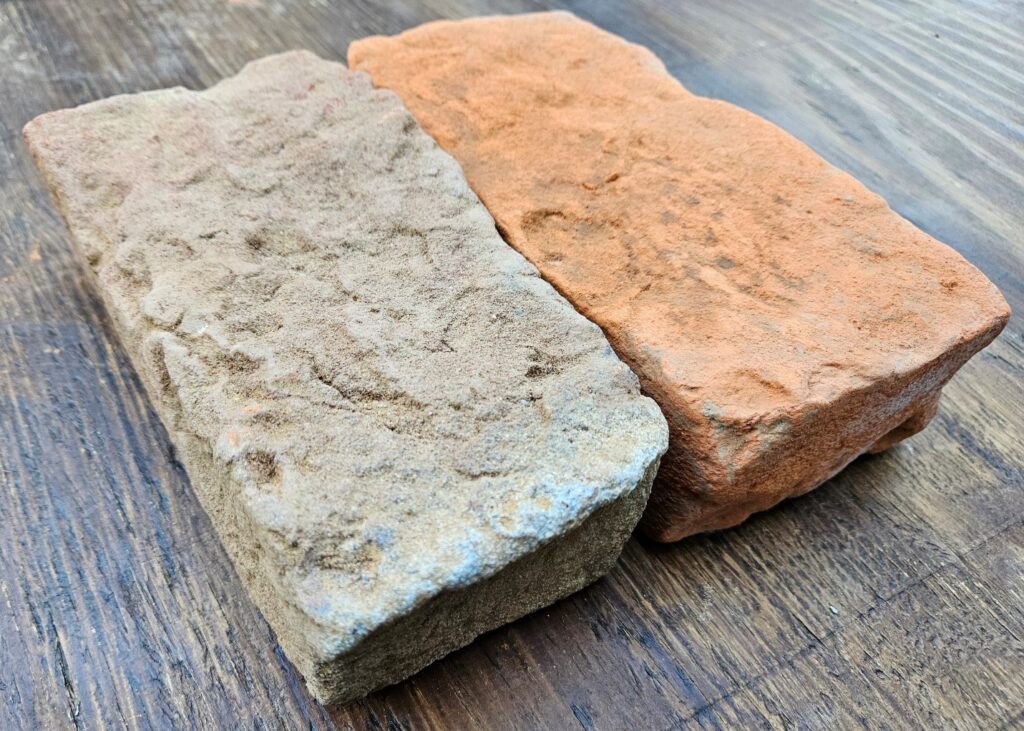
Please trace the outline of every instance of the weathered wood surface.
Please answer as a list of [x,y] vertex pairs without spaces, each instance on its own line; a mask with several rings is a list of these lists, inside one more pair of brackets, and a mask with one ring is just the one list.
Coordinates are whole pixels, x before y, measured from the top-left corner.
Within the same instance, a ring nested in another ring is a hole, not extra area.
[[[760,726],[1014,727],[1024,725],[1024,330],[1019,317],[949,385],[940,415],[926,432],[888,454],[860,460],[823,488],[730,531],[662,548],[633,540],[612,576],[567,601],[488,635],[402,684],[346,708],[324,710],[312,702],[232,572],[104,315],[20,140],[20,127],[35,114],[117,93],[174,85],[206,86],[258,56],[300,46],[339,61],[352,38],[400,30],[433,18],[542,9],[542,3],[445,0],[335,3],[323,0],[0,0],[0,694],[0,728],[648,728]],[[739,103],[776,121],[884,196],[905,216],[962,252],[1000,286],[1017,313],[1024,307],[1024,5],[1014,1],[928,2],[798,0],[793,2],[614,3],[577,1],[563,5],[621,35],[650,46],[691,90]]]

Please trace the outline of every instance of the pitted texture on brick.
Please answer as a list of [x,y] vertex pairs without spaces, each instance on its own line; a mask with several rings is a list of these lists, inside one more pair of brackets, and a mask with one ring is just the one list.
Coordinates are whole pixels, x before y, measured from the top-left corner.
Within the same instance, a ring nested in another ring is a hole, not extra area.
[[499,234],[454,161],[425,134],[393,93],[372,89],[369,79],[304,52],[261,59],[205,93],[176,89],[114,98],[42,116],[25,127],[27,140],[98,283],[109,311],[183,458],[196,489],[245,581],[291,656],[321,699],[341,702],[403,677],[478,634],[574,591],[609,568],[639,517],[668,434],[664,419],[596,327],[574,311]]
[[966,261],[892,212],[885,202],[777,127],[732,105],[692,95],[670,77],[653,54],[563,13],[428,24],[393,38],[371,37],[350,46],[350,66],[368,71],[378,86],[396,91],[428,132],[457,159],[507,239],[586,315],[599,324],[665,411],[672,436],[642,525],[661,541],[726,526],[819,484],[863,452],[886,447],[924,427],[935,411],[941,387],[970,356],[993,339],[1008,319],[1007,305],[992,284]]

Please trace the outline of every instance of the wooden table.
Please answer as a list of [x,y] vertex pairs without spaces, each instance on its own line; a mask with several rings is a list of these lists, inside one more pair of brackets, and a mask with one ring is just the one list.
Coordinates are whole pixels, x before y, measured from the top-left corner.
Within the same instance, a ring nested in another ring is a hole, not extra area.
[[[0,0],[0,729],[121,728],[524,728],[645,729],[752,726],[986,728],[1024,725],[1024,328],[1019,317],[949,385],[941,412],[928,431],[883,456],[861,459],[821,489],[726,532],[664,547],[633,540],[611,576],[573,598],[492,633],[403,683],[346,708],[325,710],[312,701],[233,572],[68,243],[65,231],[20,141],[19,128],[38,113],[114,94],[179,84],[202,88],[264,54],[301,46],[340,61],[350,40],[372,33],[393,33],[433,18],[543,9],[544,3],[441,0],[349,3],[308,0]],[[690,90],[736,102],[777,122],[887,198],[904,216],[958,249],[998,284],[1018,313],[1024,310],[1024,8],[1018,1],[926,2],[803,0],[664,3],[580,2],[565,6],[615,32],[651,47]]]

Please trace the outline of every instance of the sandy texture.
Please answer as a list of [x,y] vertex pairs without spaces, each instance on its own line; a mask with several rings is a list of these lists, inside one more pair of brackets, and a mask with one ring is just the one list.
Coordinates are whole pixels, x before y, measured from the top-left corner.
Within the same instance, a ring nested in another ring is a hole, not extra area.
[[498,233],[455,162],[425,135],[393,93],[373,90],[367,77],[301,52],[266,58],[204,93],[176,89],[119,97],[41,116],[25,127],[26,138],[97,281],[111,316],[239,573],[317,697],[330,703],[348,700],[406,676],[479,634],[580,588],[609,569],[641,513],[667,435],[666,422],[595,326],[577,314]]
[[752,513],[815,487],[864,451],[883,449],[923,428],[936,410],[941,388],[966,360],[995,337],[1008,319],[1008,307],[992,284],[954,251],[918,230],[889,209],[885,202],[772,124],[732,105],[692,95],[670,77],[653,54],[563,13],[428,24],[392,38],[373,37],[350,46],[349,66],[370,72],[376,85],[397,91],[426,130],[463,165],[471,185],[491,211],[506,239],[606,334],[668,416],[671,437],[643,524],[652,537],[667,541],[740,522]]

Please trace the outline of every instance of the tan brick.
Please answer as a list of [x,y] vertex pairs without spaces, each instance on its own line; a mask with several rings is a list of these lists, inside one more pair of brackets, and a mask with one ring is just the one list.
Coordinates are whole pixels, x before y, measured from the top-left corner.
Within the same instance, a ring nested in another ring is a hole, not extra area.
[[177,89],[118,97],[42,116],[26,126],[25,137],[97,282],[112,319],[241,578],[316,695],[328,702],[346,701],[404,677],[484,632],[583,587],[609,569],[640,516],[667,434],[664,419],[596,327],[582,317],[502,240],[454,161],[424,134],[393,93],[373,90],[367,77],[301,52],[266,58],[203,93]]

